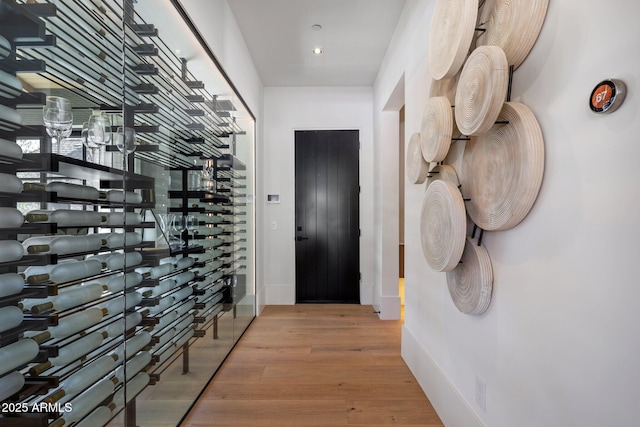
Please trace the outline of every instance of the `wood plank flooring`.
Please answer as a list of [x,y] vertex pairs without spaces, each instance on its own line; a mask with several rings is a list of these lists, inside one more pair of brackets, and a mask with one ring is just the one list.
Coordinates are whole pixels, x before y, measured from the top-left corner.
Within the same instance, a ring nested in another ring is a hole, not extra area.
[[279,426],[314,427],[353,425],[372,427],[385,426],[411,426],[432,427],[444,426],[400,355],[400,335],[401,321],[381,321],[370,306],[350,305],[306,305],[268,306],[250,327],[181,425],[185,427]]

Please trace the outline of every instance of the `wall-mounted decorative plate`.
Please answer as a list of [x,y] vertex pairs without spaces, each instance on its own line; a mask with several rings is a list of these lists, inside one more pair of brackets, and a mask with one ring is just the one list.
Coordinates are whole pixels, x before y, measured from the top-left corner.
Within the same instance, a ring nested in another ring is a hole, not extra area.
[[437,0],[432,17],[428,42],[429,46],[429,64],[432,76],[436,80],[454,77],[466,59],[474,34],[478,11],[478,0]]
[[484,230],[504,230],[512,228],[523,220],[535,202],[542,180],[544,168],[544,142],[542,132],[534,115],[528,107],[520,103],[505,103],[498,119],[509,123],[497,124],[484,134],[467,141],[464,152],[461,178],[461,189],[465,198],[469,199],[466,203],[467,212],[474,223]]
[[507,59],[502,49],[496,46],[480,46],[474,50],[465,63],[457,87],[455,107],[455,118],[457,126],[461,133],[465,135],[479,135],[489,130],[495,122],[502,108],[508,88],[509,73]]
[[427,162],[439,162],[445,159],[451,144],[454,125],[454,121],[452,109],[449,100],[445,97],[431,97],[424,108],[421,125],[421,140],[422,154]]
[[421,147],[421,134],[416,131],[411,137],[407,145],[406,152],[406,165],[407,177],[410,182],[414,184],[420,184],[424,183],[427,177],[429,169],[429,165],[423,158]]
[[454,270],[446,274],[448,287],[452,299],[458,310],[465,314],[478,315],[484,313],[490,305],[492,292],[493,278],[493,274],[492,267],[489,255],[486,249],[471,238],[467,238],[464,249],[461,261]]
[[464,202],[458,188],[450,182],[442,180],[436,180],[430,184],[426,190],[421,212],[421,240],[424,255],[429,265],[436,271],[451,271],[456,267],[462,256],[466,237],[466,216]]
[[547,13],[549,0],[530,0],[524,1],[502,0],[486,0],[479,18],[479,27],[486,31],[479,33],[477,41],[477,46],[486,45],[500,46],[505,53],[509,65],[513,65],[515,69],[519,67],[528,55],[537,40]]

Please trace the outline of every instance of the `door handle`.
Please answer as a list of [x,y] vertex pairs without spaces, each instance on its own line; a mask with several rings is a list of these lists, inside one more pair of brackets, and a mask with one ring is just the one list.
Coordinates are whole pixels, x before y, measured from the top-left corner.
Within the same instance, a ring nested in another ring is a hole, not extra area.
[[296,239],[296,241],[308,240],[310,238],[306,237],[297,236]]

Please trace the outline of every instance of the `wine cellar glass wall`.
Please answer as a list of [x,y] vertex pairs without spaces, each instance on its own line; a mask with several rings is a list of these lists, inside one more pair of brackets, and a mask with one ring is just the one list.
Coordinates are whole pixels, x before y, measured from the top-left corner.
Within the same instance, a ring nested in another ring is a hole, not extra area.
[[178,0],[0,0],[0,426],[146,426],[177,425],[255,316],[254,255],[254,138],[255,120],[193,28]]

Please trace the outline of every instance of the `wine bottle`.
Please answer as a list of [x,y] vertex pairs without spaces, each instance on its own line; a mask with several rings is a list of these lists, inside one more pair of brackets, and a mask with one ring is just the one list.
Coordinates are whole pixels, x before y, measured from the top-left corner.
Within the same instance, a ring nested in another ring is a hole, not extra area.
[[57,193],[58,197],[75,199],[98,200],[99,196],[99,191],[95,188],[90,186],[61,182],[55,182],[46,183],[45,191]]
[[187,316],[177,324],[175,325],[175,329],[178,333],[193,324],[194,318],[195,317],[191,314]]
[[185,303],[176,308],[176,313],[178,317],[180,317],[187,313],[190,310],[195,306],[195,300],[191,299]]
[[97,260],[102,263],[102,267],[106,268],[110,270],[119,270],[124,268],[133,266],[137,265],[141,263],[143,259],[141,253],[135,251],[133,252],[129,252],[125,254],[119,253],[100,254],[93,256],[87,259],[93,260]]
[[24,221],[24,217],[22,213],[18,210],[14,208],[10,207],[0,207],[0,228],[16,228],[21,227]]
[[[73,410],[64,414],[63,416],[56,420],[58,426],[68,425],[81,419],[94,410],[99,404],[105,400],[114,392],[115,386],[119,381],[115,378],[108,379],[105,379],[99,382],[74,398],[70,402],[72,406]],[[62,419],[64,422],[60,423]]]
[[147,297],[155,297],[165,293],[171,290],[176,287],[176,282],[172,279],[164,279],[159,282],[157,286],[141,288],[138,290],[141,292]]
[[207,222],[213,224],[218,224],[222,222],[223,222],[223,218],[219,216],[215,215],[214,215],[207,217]]
[[136,270],[143,274],[144,278],[153,279],[157,279],[161,277],[165,276],[171,273],[175,270],[175,266],[171,263],[166,263],[156,266],[152,267],[148,269],[140,269]]
[[45,397],[44,402],[50,403],[54,403],[67,396],[75,395],[85,389],[105,376],[114,369],[117,359],[117,355],[106,355],[99,358],[77,371],[62,382],[59,389]]
[[55,338],[64,338],[76,333],[84,330],[100,322],[108,313],[105,309],[101,309],[96,307],[92,307],[65,317],[61,317],[56,326],[51,326],[46,330]]
[[186,271],[184,272],[179,274],[171,277],[176,282],[176,286],[180,286],[194,279],[195,275],[193,271]]
[[[118,361],[128,360],[131,356],[135,354],[151,342],[151,336],[148,331],[143,331],[139,333],[128,339],[122,344],[117,347],[112,354],[118,355]],[[126,351],[125,348],[125,343],[126,345]]]
[[193,294],[193,289],[191,286],[187,286],[178,291],[171,295],[174,297],[174,302],[178,302],[183,300],[189,296]]
[[169,328],[156,336],[158,341],[153,347],[153,351],[156,352],[160,351],[161,349],[175,337],[176,332],[176,328]]
[[183,269],[188,268],[194,265],[196,260],[194,258],[190,257],[183,257],[178,260],[175,264],[176,269],[179,270]]
[[138,225],[142,222],[142,218],[140,214],[132,212],[113,212],[107,214],[107,218],[103,225],[105,226],[122,227],[126,225]]
[[25,215],[25,220],[31,223],[44,222],[55,223],[60,227],[99,226],[106,218],[105,214],[99,212],[74,210],[57,209],[59,210],[32,210]]
[[213,258],[212,253],[212,251],[208,251],[201,254],[195,254],[189,255],[194,258],[197,262],[204,263],[208,261]]
[[101,306],[107,310],[109,314],[114,314],[119,313],[134,307],[140,304],[142,300],[142,295],[135,291],[126,294],[126,296],[120,296],[113,299],[101,305]]
[[206,238],[205,240],[204,238],[202,245],[206,247],[207,248],[212,248],[217,247],[223,244],[224,242],[222,239],[218,238]]
[[107,280],[105,284],[110,292],[115,293],[123,290],[132,288],[142,283],[143,277],[141,273],[135,272],[129,272],[124,274],[120,274]]
[[0,240],[0,263],[20,260],[23,257],[24,251],[20,242],[13,240]]
[[14,142],[3,139],[0,139],[0,152],[2,155],[14,158],[21,159],[23,156],[22,148]]
[[62,366],[66,365],[98,348],[103,341],[108,336],[106,332],[95,331],[67,345],[60,347],[58,351],[58,356],[49,358],[47,362],[44,362],[30,368],[29,371],[30,375],[36,376],[53,366]]
[[119,249],[125,246],[129,246],[138,245],[142,242],[142,235],[137,232],[132,232],[120,233],[114,232],[112,233],[102,233],[98,234],[102,240],[102,244],[110,249]]
[[93,284],[79,285],[63,289],[55,296],[49,297],[45,299],[27,299],[23,300],[24,307],[34,314],[39,314],[52,309],[59,311],[66,310],[99,299],[107,287],[98,283],[91,283]]
[[126,193],[121,190],[111,190],[106,193],[106,199],[112,202],[121,203],[125,202],[130,203],[138,204],[142,202],[142,198],[141,194],[136,193],[127,191]]
[[50,334],[44,332],[30,338],[25,338],[11,344],[1,347],[0,348],[0,375],[2,375],[32,361],[39,354],[39,343],[49,338]]
[[63,255],[73,253],[87,252],[99,250],[102,245],[102,241],[100,237],[94,234],[82,236],[63,235],[31,237],[25,240],[22,245],[27,253],[32,254],[38,253],[47,254],[54,254]]
[[[117,368],[115,373],[115,377],[121,382],[129,381],[132,378],[139,372],[143,369],[148,366],[152,358],[151,354],[147,351],[142,351],[135,356],[126,363],[126,369],[124,364]],[[125,377],[125,369],[126,371],[126,380]]]
[[171,294],[160,299],[159,303],[157,305],[149,307],[148,309],[151,314],[157,314],[162,312],[175,303],[174,298]]
[[25,383],[24,375],[17,371],[15,371],[0,378],[0,402],[3,401],[21,390]]
[[177,319],[178,315],[177,311],[172,311],[158,318],[159,319],[158,323],[151,328],[148,332],[153,332],[156,334],[163,330],[166,327]]
[[89,259],[84,261],[68,260],[70,262],[65,262],[52,265],[42,266],[31,266],[26,269],[24,273],[27,279],[27,283],[32,284],[50,281],[53,283],[62,283],[80,279],[96,275],[100,273],[103,265],[98,261]]
[[194,329],[190,328],[192,329],[188,329],[186,333],[177,339],[174,344],[176,348],[178,348],[182,346],[188,342],[188,340],[192,338],[195,332]]
[[14,175],[2,173],[0,173],[0,192],[9,193],[21,193],[23,190],[23,184],[21,180]]
[[224,276],[224,272],[219,270],[209,276],[212,282],[214,282],[217,280],[218,280]]
[[18,326],[22,323],[24,317],[21,309],[16,306],[7,306],[0,308],[0,332],[3,332],[9,330]]
[[17,294],[23,289],[24,285],[24,279],[19,275],[15,273],[5,273],[0,275],[0,298],[11,295]]
[[127,382],[125,386],[116,392],[114,396],[113,401],[118,407],[125,405],[125,389],[126,391],[126,403],[128,403],[142,391],[148,384],[150,380],[150,376],[145,372],[139,372],[134,378]]
[[[143,316],[141,312],[134,311],[128,315],[124,318],[119,319],[112,323],[106,326],[104,330],[111,337],[115,337],[124,334],[124,332],[129,330],[135,327],[141,323]],[[144,310],[147,312],[149,310]]]

